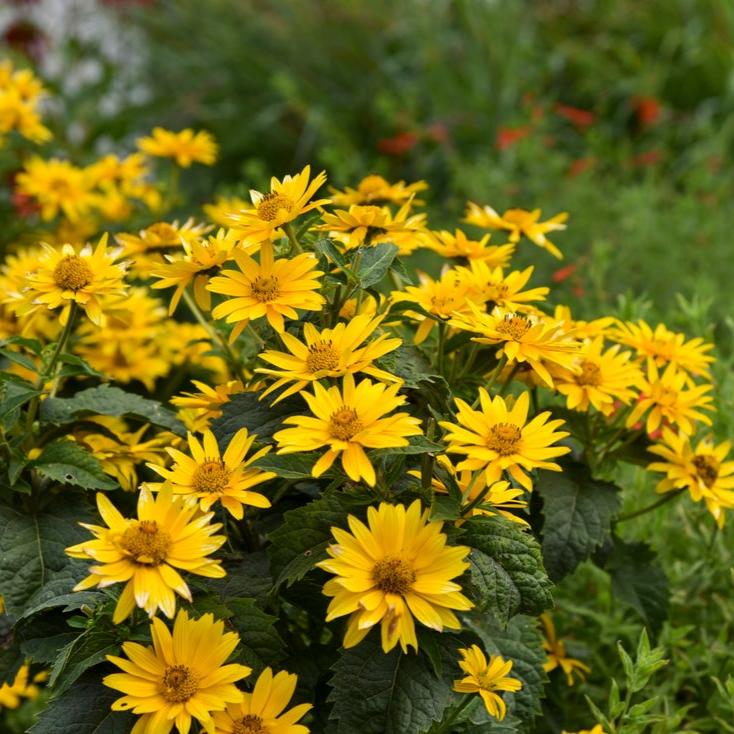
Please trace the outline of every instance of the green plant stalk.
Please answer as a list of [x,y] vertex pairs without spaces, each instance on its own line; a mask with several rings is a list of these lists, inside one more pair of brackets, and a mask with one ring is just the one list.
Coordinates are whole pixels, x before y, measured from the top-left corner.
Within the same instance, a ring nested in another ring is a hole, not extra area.
[[639,510],[623,514],[619,516],[614,520],[614,525],[646,514],[669,502],[678,497],[686,491],[685,488],[681,488],[667,493],[664,496],[655,502]]
[[452,709],[449,709],[448,715],[438,724],[438,728],[432,730],[432,734],[449,734],[452,730],[453,725],[468,706],[474,703],[474,697],[467,694],[461,702]]
[[510,372],[500,388],[498,395],[503,396],[506,392],[520,367],[519,363],[517,361],[513,366]]
[[438,326],[438,334],[437,353],[436,368],[439,374],[444,375],[444,369],[445,355],[444,355],[446,339],[446,325],[444,321],[439,321]]
[[291,252],[297,254],[303,254],[303,249],[294,230],[292,222],[290,222],[283,227],[285,231],[289,240],[291,247]]
[[[491,373],[489,377],[487,382],[486,389],[489,392],[493,386],[498,376],[504,368],[507,363],[507,357],[503,354],[495,368]],[[473,407],[477,407],[479,398],[478,397]]]

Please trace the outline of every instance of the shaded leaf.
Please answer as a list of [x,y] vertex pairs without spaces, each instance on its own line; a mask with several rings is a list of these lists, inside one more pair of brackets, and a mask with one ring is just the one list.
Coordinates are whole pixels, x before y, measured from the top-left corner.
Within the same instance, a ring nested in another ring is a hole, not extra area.
[[358,250],[353,259],[354,272],[361,287],[366,289],[380,282],[388,271],[398,252],[398,247],[391,243],[382,243],[377,245],[363,247]]
[[48,444],[37,459],[30,462],[30,466],[43,476],[58,482],[79,486],[85,489],[104,490],[109,490],[117,488],[118,484],[103,472],[100,461],[74,441],[63,439]]
[[121,649],[113,630],[105,630],[89,629],[64,646],[60,651],[53,664],[48,684],[53,687],[58,694],[65,692],[86,670],[103,662],[107,654],[118,654]]

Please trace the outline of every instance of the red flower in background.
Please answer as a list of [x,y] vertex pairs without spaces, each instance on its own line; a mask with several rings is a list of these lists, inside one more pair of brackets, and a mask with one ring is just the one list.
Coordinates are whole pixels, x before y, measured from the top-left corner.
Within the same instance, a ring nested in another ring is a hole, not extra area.
[[27,20],[17,20],[6,27],[2,35],[3,40],[12,48],[37,62],[40,60],[46,45],[46,39],[44,35],[36,25]]
[[551,275],[553,282],[560,283],[565,281],[575,273],[577,269],[577,264],[569,264],[565,266],[558,269]]
[[505,127],[503,126],[498,129],[495,142],[496,147],[500,150],[505,150],[512,146],[520,140],[528,136],[530,132],[530,127],[526,125],[521,126],[511,127]]
[[633,98],[632,102],[637,120],[640,126],[644,128],[654,125],[659,120],[661,113],[661,105],[658,99],[652,96],[638,96]]
[[418,135],[414,132],[405,131],[389,138],[383,138],[377,142],[377,147],[378,151],[386,155],[399,156],[403,155],[413,149],[418,144]]
[[592,168],[596,163],[596,158],[592,156],[588,157],[584,157],[574,160],[569,167],[567,174],[570,177],[575,177]]
[[436,122],[429,125],[426,129],[426,136],[433,141],[437,143],[444,143],[449,141],[450,133],[448,126],[442,122]]
[[573,124],[577,127],[583,129],[590,127],[596,120],[596,116],[594,112],[587,110],[560,103],[557,103],[554,108],[556,113]]
[[663,153],[659,150],[650,150],[635,155],[630,159],[630,163],[634,166],[639,167],[644,167],[656,165],[658,163],[663,159]]
[[11,202],[15,211],[20,217],[27,218],[39,213],[41,209],[40,205],[29,195],[15,191],[13,191],[11,195]]

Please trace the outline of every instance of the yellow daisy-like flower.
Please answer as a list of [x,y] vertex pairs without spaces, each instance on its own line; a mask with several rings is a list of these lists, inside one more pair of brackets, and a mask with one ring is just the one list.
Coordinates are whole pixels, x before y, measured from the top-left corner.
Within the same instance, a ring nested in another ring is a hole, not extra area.
[[343,644],[345,648],[353,647],[363,640],[373,626],[380,623],[383,652],[389,652],[398,642],[405,653],[410,645],[418,651],[414,619],[434,630],[459,629],[461,624],[452,610],[466,611],[474,605],[461,592],[461,586],[452,579],[460,576],[469,565],[465,559],[471,549],[464,546],[447,547],[447,536],[441,532],[444,523],[428,521],[429,510],[423,511],[418,499],[409,506],[380,503],[378,508],[368,508],[366,525],[351,514],[347,519],[351,533],[332,526],[332,533],[337,543],[326,548],[330,558],[315,565],[336,576],[324,584],[323,593],[332,598],[327,611],[327,621],[350,614]]
[[325,213],[322,217],[323,223],[318,230],[327,231],[330,237],[342,243],[345,250],[355,249],[362,246],[375,245],[385,242],[393,243],[398,247],[400,255],[408,255],[421,245],[426,233],[425,227],[426,213],[410,214],[412,200],[408,200],[394,216],[388,207],[352,205],[348,210],[337,210],[332,213]]
[[174,592],[191,602],[191,594],[186,583],[176,569],[211,578],[221,578],[226,574],[218,561],[207,557],[221,547],[226,540],[225,536],[214,534],[221,528],[221,524],[210,524],[214,513],[200,514],[195,507],[187,507],[181,498],[173,497],[170,488],[164,488],[155,496],[146,489],[141,489],[137,507],[137,519],[125,519],[104,494],[97,493],[97,508],[107,527],[79,523],[94,535],[95,539],[67,548],[65,553],[74,558],[97,561],[100,565],[90,567],[90,575],[75,586],[75,591],[97,587],[104,588],[117,583],[125,583],[113,616],[113,622],[118,625],[132,613],[136,605],[153,617],[158,609],[169,618],[173,617],[176,605]]
[[512,669],[514,663],[497,655],[491,655],[488,660],[479,646],[473,645],[469,648],[458,649],[462,658],[459,662],[459,666],[466,675],[461,679],[454,681],[453,691],[464,693],[478,693],[482,699],[487,712],[491,716],[501,721],[506,716],[506,705],[502,697],[498,692],[516,692],[522,689],[522,681],[508,676]]
[[569,732],[565,730],[562,731],[562,734],[606,734],[605,730],[603,729],[602,725],[598,724],[591,729],[584,729],[577,732]]
[[561,322],[566,330],[573,331],[577,339],[585,340],[594,340],[601,335],[614,341],[611,335],[610,328],[617,323],[617,319],[613,317],[602,317],[589,321],[577,320],[573,318],[569,307],[564,305],[557,305],[554,309],[553,317],[556,321]]
[[236,632],[226,632],[223,621],[216,621],[211,613],[196,619],[190,619],[186,611],[180,610],[177,614],[172,633],[160,619],[153,619],[150,629],[153,646],[145,646],[135,642],[126,642],[121,646],[126,658],[108,655],[106,659],[124,672],[104,676],[103,684],[124,694],[112,704],[112,711],[130,711],[140,716],[130,734],[169,734],[174,725],[180,734],[188,734],[193,720],[197,719],[208,734],[213,734],[215,725],[211,713],[225,710],[229,704],[236,704],[242,701],[243,695],[234,684],[251,673],[251,668],[239,664],[226,662],[241,640]]
[[310,200],[327,179],[324,171],[320,173],[310,182],[310,166],[307,165],[300,173],[293,176],[286,175],[281,182],[276,177],[271,178],[271,191],[265,194],[251,189],[250,193],[254,209],[246,209],[231,217],[232,221],[230,225],[236,229],[251,242],[263,242],[273,239],[278,229],[303,214],[320,206],[330,203],[329,199]]
[[424,245],[438,254],[446,258],[464,258],[471,261],[481,260],[490,268],[505,268],[509,263],[516,247],[515,243],[509,243],[497,246],[488,244],[491,236],[487,234],[479,240],[470,240],[462,230],[456,228],[454,233],[445,230],[432,232],[430,237],[424,241]]
[[573,337],[573,333],[564,329],[562,324],[549,318],[507,312],[497,306],[490,315],[481,311],[474,305],[469,303],[470,314],[457,314],[449,321],[450,325],[456,328],[481,334],[471,340],[483,344],[496,345],[498,358],[504,356],[511,365],[527,362],[548,387],[553,388],[554,381],[546,363],[567,368],[572,370],[581,345]]
[[691,435],[695,431],[694,422],[699,421],[711,426],[711,419],[700,411],[713,409],[713,398],[705,393],[712,391],[712,384],[691,385],[687,373],[676,368],[675,364],[669,364],[661,374],[653,361],[648,361],[647,374],[642,386],[642,391],[637,403],[627,418],[626,425],[631,428],[647,413],[645,428],[648,434],[658,429],[664,420],[669,424],[677,425],[684,433]]
[[371,204],[381,206],[387,204],[401,205],[412,198],[414,205],[421,205],[425,202],[413,198],[416,193],[429,189],[425,180],[407,184],[402,180],[392,184],[380,175],[371,174],[361,180],[356,189],[347,187],[342,191],[332,188],[330,192],[332,203],[336,206],[345,206]]
[[313,416],[293,416],[285,419],[283,424],[295,426],[278,431],[274,436],[280,454],[305,452],[328,447],[326,451],[313,466],[312,475],[318,477],[330,468],[337,457],[341,456],[342,468],[355,483],[363,480],[370,486],[374,486],[376,479],[374,468],[364,449],[382,449],[409,445],[407,437],[420,434],[420,420],[403,411],[389,415],[397,407],[405,404],[406,398],[398,394],[399,384],[386,385],[365,379],[355,386],[353,374],[344,375],[342,389],[336,386],[326,389],[317,382],[313,383],[314,394],[304,391],[300,392]]
[[586,412],[592,406],[607,416],[614,411],[615,400],[628,405],[631,400],[635,399],[644,385],[644,378],[638,366],[630,360],[630,354],[626,352],[619,353],[620,345],[615,345],[605,351],[602,336],[584,344],[573,370],[565,368],[553,369],[554,384],[558,392],[566,396],[568,408]]
[[151,136],[138,139],[137,146],[142,152],[150,156],[172,158],[179,167],[188,168],[195,162],[213,166],[216,160],[218,147],[212,135],[206,131],[195,132],[189,128],[176,132],[159,127],[154,127]]
[[12,63],[8,60],[4,60],[0,65],[0,144],[2,144],[2,135],[15,131],[35,143],[43,143],[51,138],[51,132],[42,123],[38,108],[39,103],[45,92],[43,85],[30,69],[14,70]]
[[243,519],[245,505],[262,508],[269,508],[272,504],[264,495],[251,491],[251,488],[271,479],[276,474],[255,468],[250,465],[269,452],[271,447],[267,446],[247,456],[256,438],[255,434],[249,435],[246,428],[241,428],[232,438],[223,455],[212,432],[208,430],[204,431],[201,443],[192,433],[187,434],[191,457],[174,448],[166,449],[176,464],[170,469],[152,465],[148,465],[167,481],[176,495],[184,495],[198,503],[202,511],[206,512],[218,501],[237,519]]
[[383,381],[400,382],[398,378],[385,371],[373,366],[374,361],[400,346],[403,340],[383,334],[367,344],[363,344],[379,326],[384,316],[359,315],[355,317],[348,323],[339,323],[333,328],[318,330],[313,324],[306,322],[303,327],[305,343],[285,332],[280,336],[289,352],[267,350],[259,355],[262,360],[272,364],[275,368],[256,368],[257,372],[280,378],[263,393],[263,397],[289,383],[294,383],[281,393],[275,403],[301,390],[311,382],[327,377],[340,377],[348,373],[362,372]]
[[447,452],[462,454],[467,457],[456,467],[460,471],[484,471],[488,485],[501,479],[502,471],[507,471],[524,489],[532,490],[532,481],[526,472],[537,468],[561,472],[560,466],[548,460],[570,453],[570,447],[553,445],[570,434],[557,430],[565,421],[558,419],[549,421],[550,412],[541,413],[528,422],[529,394],[524,391],[510,408],[501,396],[491,397],[484,388],[479,388],[480,410],[474,410],[463,400],[456,398],[458,424],[447,421],[439,423],[448,432],[444,439],[448,444]]
[[547,655],[547,659],[543,667],[547,673],[559,667],[566,676],[567,685],[574,686],[575,676],[580,680],[584,680],[586,676],[592,670],[584,663],[568,656],[563,640],[558,639],[553,621],[549,613],[543,613],[540,618],[543,626],[544,636],[543,647]]
[[709,376],[709,366],[716,360],[709,353],[715,346],[699,337],[687,340],[684,334],[671,331],[661,322],[653,330],[645,321],[641,320],[636,323],[626,322],[610,332],[609,338],[635,349],[641,358],[653,361],[658,368],[671,364],[693,375],[705,377]]
[[49,675],[45,671],[37,674],[30,681],[30,668],[29,664],[25,663],[20,667],[11,683],[5,682],[0,685],[0,712],[4,709],[15,709],[19,707],[23,699],[33,700],[37,698],[40,691],[36,684],[45,681]]
[[220,196],[212,203],[203,205],[202,209],[210,221],[219,226],[228,228],[233,227],[233,221],[232,216],[243,210],[251,209],[251,202],[236,196]]
[[90,244],[78,249],[68,243],[58,249],[43,243],[44,252],[39,258],[36,270],[27,275],[26,286],[27,294],[31,304],[27,311],[31,312],[41,305],[49,309],[62,308],[59,319],[62,326],[67,323],[72,303],[77,304],[95,325],[102,326],[105,319],[102,309],[104,297],[112,295],[125,295],[124,279],[126,264],[116,262],[120,250],[107,250],[108,237],[105,232],[95,249]]
[[732,444],[727,440],[715,446],[710,436],[699,441],[694,448],[689,437],[680,432],[676,433],[668,428],[663,428],[661,441],[649,448],[650,452],[661,458],[647,466],[648,470],[662,473],[666,476],[658,483],[656,490],[659,494],[681,489],[687,489],[693,501],[698,502],[703,500],[721,528],[724,524],[724,509],[734,509],[734,461],[727,460]]
[[259,263],[240,249],[233,252],[239,270],[225,269],[220,276],[212,278],[208,286],[209,291],[230,297],[213,309],[212,314],[215,319],[226,317],[227,322],[236,324],[231,336],[232,340],[236,338],[250,321],[265,317],[270,325],[281,335],[285,330],[284,318],[298,319],[298,310],[320,311],[325,303],[324,297],[316,291],[322,286],[319,279],[323,272],[315,269],[318,261],[312,253],[306,253],[290,258],[274,259],[272,244],[263,242]]
[[522,271],[515,271],[505,274],[500,267],[492,268],[483,260],[475,260],[470,263],[470,268],[458,267],[457,271],[464,277],[469,284],[472,301],[485,303],[488,311],[495,306],[511,311],[521,311],[525,309],[527,303],[544,300],[549,291],[549,287],[538,287],[523,291],[531,277],[535,267],[531,266]]
[[223,384],[212,387],[200,381],[192,380],[192,384],[198,389],[199,393],[184,392],[179,396],[172,397],[170,402],[178,408],[186,410],[192,410],[196,412],[197,417],[201,418],[208,425],[211,420],[222,415],[222,406],[229,402],[232,395],[238,394],[244,391],[244,387],[239,380],[230,380]]
[[508,232],[510,242],[518,242],[523,235],[535,244],[545,249],[558,259],[564,258],[560,251],[545,235],[549,232],[567,229],[565,223],[568,218],[568,214],[563,212],[543,222],[540,221],[541,209],[535,209],[531,211],[518,208],[508,209],[501,215],[488,205],[482,207],[472,202],[468,202],[464,221],[483,228],[504,230]]
[[297,675],[282,671],[274,675],[268,666],[259,676],[251,693],[244,692],[242,702],[228,705],[225,712],[214,712],[215,734],[308,734],[310,728],[297,723],[313,706],[307,703],[297,705],[288,710],[284,711],[294,694],[297,681]]

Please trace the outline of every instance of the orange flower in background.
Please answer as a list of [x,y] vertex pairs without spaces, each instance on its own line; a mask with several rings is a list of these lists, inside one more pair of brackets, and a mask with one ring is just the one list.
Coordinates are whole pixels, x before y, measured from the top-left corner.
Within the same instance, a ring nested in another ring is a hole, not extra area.
[[638,122],[642,128],[650,127],[659,121],[661,114],[661,105],[658,99],[652,96],[637,96],[632,98],[633,109]]
[[377,148],[380,153],[393,156],[400,156],[412,150],[418,143],[418,135],[414,132],[403,132],[389,138],[380,139],[377,144]]
[[496,147],[502,151],[508,149],[516,143],[525,138],[530,134],[531,128],[526,125],[514,127],[500,127],[497,132],[495,143]]
[[555,112],[561,117],[567,120],[577,127],[583,129],[590,127],[596,120],[596,114],[592,111],[560,103],[557,103],[554,108]]

